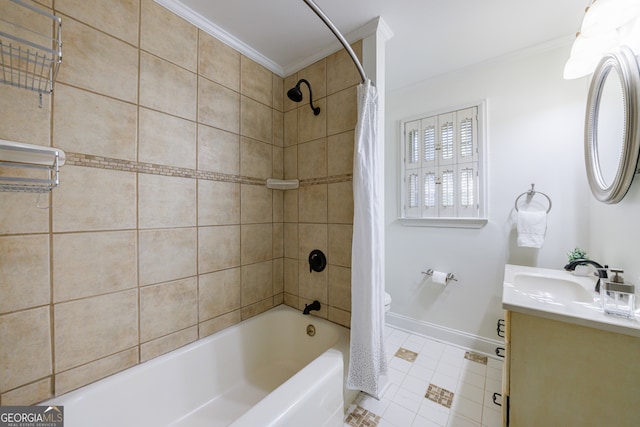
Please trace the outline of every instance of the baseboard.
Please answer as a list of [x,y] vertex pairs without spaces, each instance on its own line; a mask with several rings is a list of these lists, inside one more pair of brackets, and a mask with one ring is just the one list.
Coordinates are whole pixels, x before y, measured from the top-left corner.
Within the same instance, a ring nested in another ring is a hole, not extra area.
[[496,358],[496,347],[504,347],[504,341],[495,340],[446,327],[415,319],[391,312],[386,312],[386,322],[389,326],[439,341],[467,348],[477,352]]

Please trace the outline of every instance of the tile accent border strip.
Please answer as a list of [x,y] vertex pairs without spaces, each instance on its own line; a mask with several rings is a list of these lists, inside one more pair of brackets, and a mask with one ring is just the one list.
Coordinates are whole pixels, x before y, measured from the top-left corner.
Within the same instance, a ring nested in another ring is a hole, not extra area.
[[[72,152],[66,152],[66,160],[65,164],[84,167],[151,174],[158,175],[227,182],[262,186],[266,185],[266,179],[227,174],[216,172],[171,166],[125,160]],[[336,183],[352,181],[352,173],[321,178],[316,178],[300,180],[300,186],[305,186]]]

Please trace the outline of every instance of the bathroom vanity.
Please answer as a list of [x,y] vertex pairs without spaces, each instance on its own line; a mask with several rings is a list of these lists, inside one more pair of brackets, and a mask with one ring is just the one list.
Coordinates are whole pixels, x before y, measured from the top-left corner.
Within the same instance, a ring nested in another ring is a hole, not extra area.
[[640,422],[640,325],[637,312],[635,319],[605,315],[600,306],[599,295],[594,292],[596,278],[575,276],[567,271],[506,265],[503,289],[503,307],[505,311],[505,359],[502,392],[503,426],[521,427],[558,426],[637,426]]

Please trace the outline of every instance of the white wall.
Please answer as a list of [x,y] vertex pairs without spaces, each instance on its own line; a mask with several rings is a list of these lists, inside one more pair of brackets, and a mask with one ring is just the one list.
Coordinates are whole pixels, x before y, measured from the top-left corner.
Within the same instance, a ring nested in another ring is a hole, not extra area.
[[[566,252],[576,246],[588,247],[588,208],[590,195],[584,171],[583,150],[583,128],[588,79],[568,81],[561,77],[570,46],[549,45],[445,75],[387,94],[386,133],[386,179],[386,286],[393,299],[391,312],[421,322],[426,322],[468,334],[494,339],[496,320],[502,316],[501,300],[504,263],[510,263],[560,269],[566,262]],[[487,99],[488,224],[480,230],[402,226],[396,219],[398,212],[398,121],[403,118],[475,102],[481,99]],[[549,215],[545,245],[540,250],[516,247],[514,203],[517,196],[529,189],[532,182],[552,199],[553,207]],[[429,268],[454,273],[459,280],[445,288],[426,283],[421,272]],[[640,205],[640,194],[634,198]]]

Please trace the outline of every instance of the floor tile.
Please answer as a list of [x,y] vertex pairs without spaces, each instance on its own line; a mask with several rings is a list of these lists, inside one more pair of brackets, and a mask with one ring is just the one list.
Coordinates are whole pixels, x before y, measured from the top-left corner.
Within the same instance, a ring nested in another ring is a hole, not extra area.
[[345,427],[501,427],[501,408],[493,403],[493,394],[501,392],[503,360],[416,334],[411,333],[386,325],[384,330],[385,352],[389,367],[387,376],[390,384],[380,401],[361,392],[345,417]]

